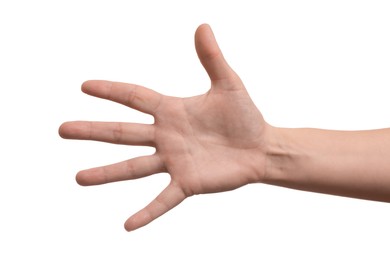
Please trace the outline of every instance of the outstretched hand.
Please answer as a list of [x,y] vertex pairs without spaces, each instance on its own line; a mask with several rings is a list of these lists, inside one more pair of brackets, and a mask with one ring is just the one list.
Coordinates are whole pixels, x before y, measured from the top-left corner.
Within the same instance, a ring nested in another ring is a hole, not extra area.
[[157,150],[153,155],[138,157],[114,164],[81,171],[76,176],[77,182],[82,185],[94,185],[139,178],[166,171],[171,177],[170,183],[151,203],[128,219],[125,224],[126,230],[130,231],[144,226],[176,206],[186,198],[193,195],[231,190],[247,184],[262,181],[265,169],[265,136],[268,127],[261,114],[251,100],[241,80],[226,62],[208,25],[201,25],[197,30],[195,36],[196,51],[200,60],[211,80],[211,89],[205,94],[188,98],[179,98],[162,95],[154,91],[137,85],[105,81],[87,81],[82,86],[82,91],[90,95],[114,101],[153,116],[155,120],[153,125],[132,123],[90,122],[77,121],[64,123],[58,131],[63,138],[101,141],[118,144],[154,146]]

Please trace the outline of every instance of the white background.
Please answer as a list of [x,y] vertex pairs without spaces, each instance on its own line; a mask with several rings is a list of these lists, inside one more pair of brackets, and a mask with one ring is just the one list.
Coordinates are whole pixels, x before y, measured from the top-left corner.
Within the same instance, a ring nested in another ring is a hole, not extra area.
[[61,140],[57,133],[58,125],[67,120],[90,120],[152,122],[151,118],[123,106],[81,94],[80,84],[87,79],[104,79],[141,84],[168,95],[189,96],[206,92],[210,84],[197,58],[193,44],[193,34],[199,24],[206,22],[212,26],[227,60],[242,78],[255,102],[269,123],[282,127],[312,127],[350,130],[389,127],[390,47],[390,3],[385,1],[159,1],[0,1],[0,113],[1,117],[0,240],[0,259],[292,259],[389,259],[390,204],[310,193],[257,184],[226,193],[194,196],[146,227],[131,233],[124,232],[123,224],[126,219],[156,196],[169,180],[165,173],[144,179],[94,187],[79,187],[74,180],[75,173],[81,169],[102,165],[153,152],[151,148],[129,147],[92,142]]

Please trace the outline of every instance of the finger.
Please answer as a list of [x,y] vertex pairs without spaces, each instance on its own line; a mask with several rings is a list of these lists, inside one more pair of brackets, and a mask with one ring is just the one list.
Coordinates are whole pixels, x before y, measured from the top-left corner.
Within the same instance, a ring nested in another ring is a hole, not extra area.
[[182,189],[175,183],[171,182],[152,202],[143,209],[138,212],[129,218],[125,223],[125,229],[128,231],[132,231],[148,224],[157,218],[170,210],[182,202],[186,197]]
[[164,165],[158,155],[154,154],[155,155],[145,156],[139,157],[128,160],[114,164],[90,169],[81,171],[76,175],[76,181],[81,185],[85,186],[102,184],[126,180],[130,180],[145,177],[157,173],[164,171]]
[[198,56],[200,61],[210,77],[211,81],[217,81],[221,80],[226,79],[236,78],[237,76],[227,63],[217,43],[213,33],[209,25],[205,24],[199,26],[195,34],[195,45]]
[[73,121],[75,122],[67,122],[61,125],[59,131],[60,136],[67,139],[92,140],[112,143],[117,144],[136,145],[153,146],[154,140],[154,128],[152,125],[131,123],[107,122]]
[[163,96],[160,94],[152,90],[138,85],[116,82],[96,80],[91,80],[83,83],[82,87],[82,91],[90,95],[109,100],[128,106],[132,108],[148,114],[153,114],[157,108]]

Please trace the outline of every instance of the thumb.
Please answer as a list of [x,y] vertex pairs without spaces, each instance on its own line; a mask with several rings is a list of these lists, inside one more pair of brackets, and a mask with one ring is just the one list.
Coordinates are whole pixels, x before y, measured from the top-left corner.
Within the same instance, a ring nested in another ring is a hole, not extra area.
[[237,76],[227,63],[217,43],[213,33],[209,25],[205,24],[201,24],[197,29],[195,35],[195,45],[198,56],[202,64],[209,76],[212,82],[220,80],[227,79],[237,78]]

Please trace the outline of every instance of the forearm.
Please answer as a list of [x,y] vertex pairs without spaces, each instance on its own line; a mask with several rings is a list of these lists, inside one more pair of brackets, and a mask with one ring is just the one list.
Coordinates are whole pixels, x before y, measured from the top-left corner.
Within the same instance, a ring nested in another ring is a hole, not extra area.
[[290,129],[269,127],[267,148],[265,176],[263,182],[270,184],[303,190],[359,198],[390,202],[390,129],[386,129],[363,131],[338,131],[314,129]]

